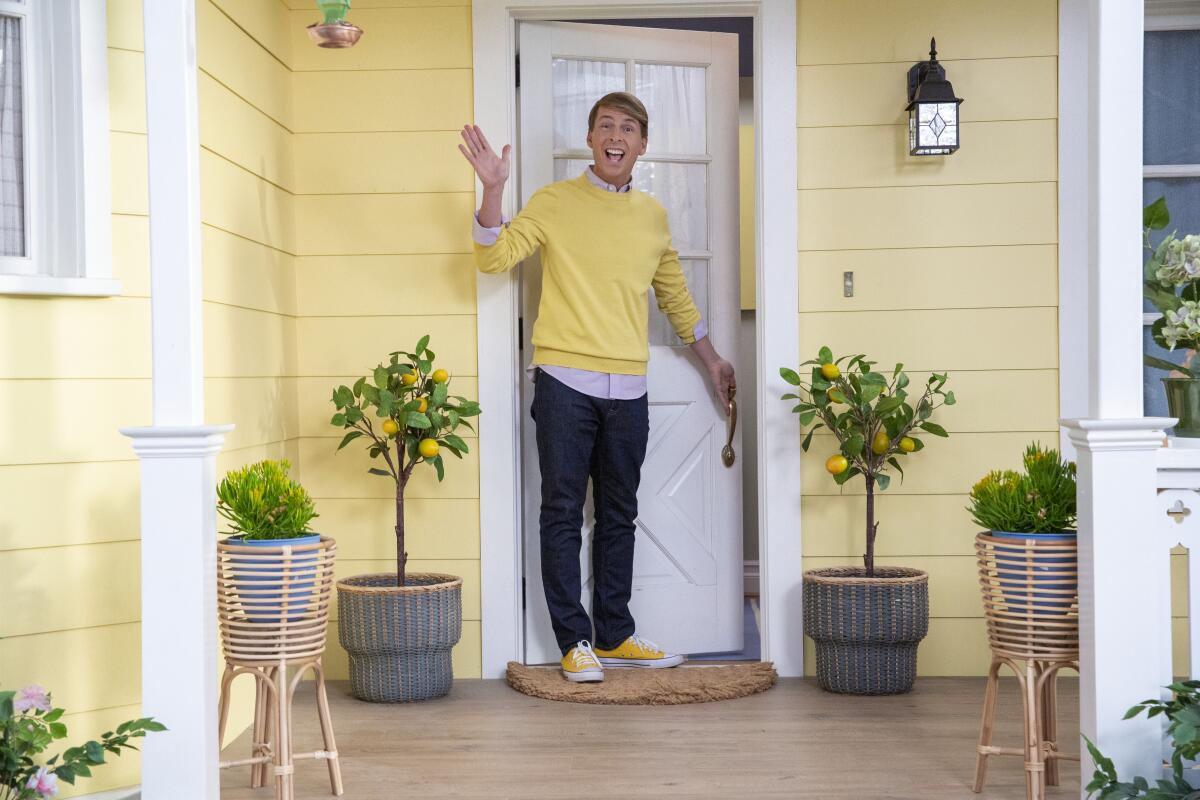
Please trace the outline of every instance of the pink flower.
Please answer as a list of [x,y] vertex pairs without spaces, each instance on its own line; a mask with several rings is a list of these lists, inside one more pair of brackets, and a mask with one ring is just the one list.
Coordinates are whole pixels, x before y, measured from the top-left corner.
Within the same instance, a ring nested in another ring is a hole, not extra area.
[[35,774],[30,777],[26,785],[26,789],[34,790],[44,798],[50,797],[57,793],[57,776],[53,773],[48,771],[46,767],[41,767]]
[[35,684],[23,688],[17,691],[13,701],[14,710],[18,713],[22,713],[35,708],[44,712],[52,710],[49,696],[45,689],[39,685]]

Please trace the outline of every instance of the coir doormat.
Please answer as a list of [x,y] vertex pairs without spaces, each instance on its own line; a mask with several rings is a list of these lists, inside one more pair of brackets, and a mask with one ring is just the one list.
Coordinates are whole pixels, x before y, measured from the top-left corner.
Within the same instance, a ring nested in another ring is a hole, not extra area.
[[581,703],[631,705],[666,705],[708,702],[738,698],[765,691],[774,685],[778,675],[771,663],[752,663],[721,666],[684,666],[667,669],[612,668],[605,670],[604,682],[595,683],[573,683],[565,679],[557,667],[532,667],[510,661],[507,668],[507,682],[516,690],[528,695],[551,700]]

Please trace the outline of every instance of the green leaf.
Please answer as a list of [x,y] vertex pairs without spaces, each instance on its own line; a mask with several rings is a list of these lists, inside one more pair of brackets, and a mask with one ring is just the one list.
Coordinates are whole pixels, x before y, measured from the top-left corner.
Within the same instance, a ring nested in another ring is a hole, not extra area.
[[1166,227],[1170,221],[1170,217],[1166,202],[1165,197],[1159,197],[1158,199],[1146,207],[1143,213],[1143,226],[1152,230],[1160,230]]
[[[77,776],[92,777],[90,767],[83,763],[78,763],[74,765],[74,770]],[[104,762],[96,762],[100,764]]]
[[883,474],[876,474],[876,484],[879,490],[886,491],[890,484],[890,476]]
[[0,722],[10,719],[14,715],[13,702],[15,695],[15,691],[0,691]]
[[904,471],[902,467],[898,461],[895,457],[889,457],[887,463],[897,470],[903,481],[904,475]]
[[161,732],[169,730],[164,724],[151,718],[147,718],[143,727],[145,731],[154,732]]
[[370,474],[382,476],[387,477],[393,477],[389,471],[379,468],[373,468],[375,467],[367,469]]
[[67,728],[65,724],[60,722],[49,723],[49,728],[51,736],[56,739],[66,738],[67,734]]
[[430,335],[424,335],[418,342],[414,351],[414,354],[419,356],[426,348],[430,339]]
[[919,424],[921,428],[931,434],[942,437],[948,437],[949,434],[938,424],[926,421]]
[[891,413],[904,404],[905,398],[901,396],[893,395],[879,400],[875,407],[875,413],[881,416],[885,416]]
[[57,777],[73,786],[76,773],[72,767],[68,765],[64,765],[55,769],[54,771]]
[[343,408],[354,404],[355,400],[354,393],[350,388],[343,385],[338,387],[336,391],[336,403],[339,408]]
[[808,433],[802,442],[802,450],[806,452],[808,451],[813,435],[816,431],[825,426],[821,423],[817,423]]
[[799,386],[801,382],[799,375],[795,371],[785,367],[781,367],[779,371],[782,378],[788,383],[795,386]]
[[88,760],[94,764],[100,764],[104,763],[104,752],[100,743],[95,741],[89,741],[83,746]]
[[799,423],[803,428],[812,422],[816,415],[816,411],[812,410],[800,412],[799,419]]
[[855,457],[859,456],[862,452],[864,447],[864,437],[859,433],[855,433],[847,439],[843,446],[844,451],[848,456]]
[[448,389],[447,385],[444,383],[436,384],[432,393],[431,404],[434,406],[439,406],[445,403],[447,399]]
[[405,426],[422,430],[430,429],[431,425],[427,416],[418,412],[407,412],[405,415]]
[[60,708],[54,708],[42,717],[43,721],[48,723],[57,721],[64,715],[64,709]]
[[387,388],[388,384],[389,374],[388,369],[382,366],[377,366],[374,371],[373,376],[376,387],[382,390]]
[[822,346],[819,351],[818,359],[823,364],[833,362],[833,355],[831,349],[826,346]]
[[469,452],[468,446],[463,439],[456,435],[452,434],[447,434],[444,438],[445,443],[451,448],[460,452]]
[[441,482],[444,478],[444,463],[440,454],[431,459],[435,468],[439,482]]
[[330,420],[330,424],[337,427],[344,427],[346,424],[346,415],[343,413],[335,413]]
[[361,377],[357,379],[352,388],[352,392],[355,397],[360,397],[362,394],[363,387],[367,378]]
[[351,431],[344,436],[337,449],[340,450],[347,446],[352,441],[364,435],[361,431]]
[[851,478],[861,474],[861,470],[855,467],[853,467],[832,477],[839,486],[844,484]]
[[948,406],[953,405],[957,402],[956,401],[953,390],[944,394],[944,404]]
[[1197,377],[1197,372],[1183,366],[1175,364],[1163,359],[1148,355],[1143,355],[1143,361],[1144,365],[1154,368],[1167,371],[1172,371],[1177,370],[1193,378]]

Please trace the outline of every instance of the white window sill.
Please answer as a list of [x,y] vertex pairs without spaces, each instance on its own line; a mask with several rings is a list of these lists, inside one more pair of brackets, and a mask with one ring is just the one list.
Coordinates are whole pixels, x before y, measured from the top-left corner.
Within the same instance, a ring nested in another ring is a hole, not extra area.
[[57,296],[84,297],[98,297],[117,296],[121,294],[120,280],[108,278],[54,277],[49,276],[9,275],[0,274],[0,295]]

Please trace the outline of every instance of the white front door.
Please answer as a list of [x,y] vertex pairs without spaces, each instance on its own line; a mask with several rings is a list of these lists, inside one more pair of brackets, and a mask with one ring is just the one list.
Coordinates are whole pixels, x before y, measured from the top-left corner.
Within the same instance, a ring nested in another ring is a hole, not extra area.
[[[523,205],[544,184],[579,175],[592,161],[585,141],[591,104],[610,91],[631,91],[646,104],[650,120],[647,153],[634,169],[634,188],[652,194],[668,211],[672,237],[690,289],[718,352],[735,364],[740,307],[738,290],[737,181],[738,101],[737,36],[728,34],[569,23],[535,23],[519,25],[520,99],[519,196]],[[727,421],[700,362],[678,338],[656,306],[651,289],[648,304],[650,348],[648,375],[650,433],[641,480],[631,608],[640,633],[670,650],[685,653],[739,650],[742,646],[741,449],[737,431],[733,445],[739,456],[732,467],[725,467],[720,454],[727,438]],[[534,384],[522,370],[526,663],[550,663],[559,659],[541,584],[539,541],[540,481],[533,424],[529,416]],[[540,287],[540,270],[536,256],[522,267],[523,367],[528,366]],[[585,509],[581,563],[584,605],[590,609],[591,494]]]

